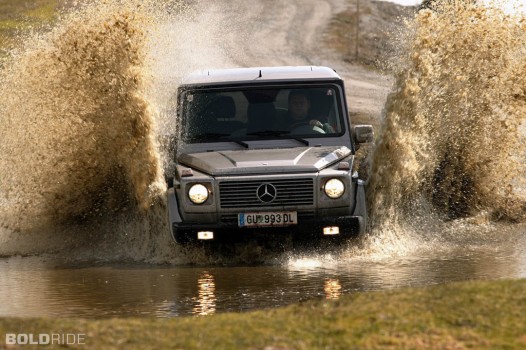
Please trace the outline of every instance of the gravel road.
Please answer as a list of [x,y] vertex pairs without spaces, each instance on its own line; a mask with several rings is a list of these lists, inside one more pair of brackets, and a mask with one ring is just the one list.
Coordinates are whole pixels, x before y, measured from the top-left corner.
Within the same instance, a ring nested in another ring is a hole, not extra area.
[[228,26],[230,30],[223,30],[222,35],[223,49],[228,54],[231,66],[247,67],[253,66],[300,65],[324,65],[333,68],[345,79],[350,112],[362,114],[375,118],[380,116],[388,93],[392,84],[392,78],[343,61],[341,56],[327,46],[324,39],[330,22],[334,15],[345,10],[347,6],[355,6],[346,0],[287,0],[269,0],[265,1],[251,0],[236,1],[222,0],[211,5],[206,1],[199,2],[203,12],[216,22],[216,26]]

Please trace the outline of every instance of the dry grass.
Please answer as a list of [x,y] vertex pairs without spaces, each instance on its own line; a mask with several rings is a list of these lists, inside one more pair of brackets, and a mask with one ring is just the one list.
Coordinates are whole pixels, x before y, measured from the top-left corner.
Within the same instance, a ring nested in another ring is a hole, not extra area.
[[359,0],[359,11],[357,11],[357,1],[351,0],[346,10],[336,15],[332,20],[328,30],[327,44],[341,54],[344,61],[361,64],[372,69],[390,70],[390,60],[395,54],[399,34],[403,29],[403,19],[411,18],[414,13],[414,8],[401,6],[388,2],[364,0]]

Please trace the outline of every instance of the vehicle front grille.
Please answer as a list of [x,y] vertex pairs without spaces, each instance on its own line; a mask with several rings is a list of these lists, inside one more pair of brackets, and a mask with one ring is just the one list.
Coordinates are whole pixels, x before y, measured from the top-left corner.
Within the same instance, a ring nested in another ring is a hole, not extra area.
[[[250,181],[227,181],[219,183],[219,192],[220,204],[222,208],[242,208],[265,207],[276,207],[306,205],[313,205],[314,199],[314,182],[312,178],[300,178],[296,179],[275,179],[267,181],[258,180]],[[258,196],[258,188],[266,184],[272,185],[275,189],[275,199],[270,202],[263,202]]]

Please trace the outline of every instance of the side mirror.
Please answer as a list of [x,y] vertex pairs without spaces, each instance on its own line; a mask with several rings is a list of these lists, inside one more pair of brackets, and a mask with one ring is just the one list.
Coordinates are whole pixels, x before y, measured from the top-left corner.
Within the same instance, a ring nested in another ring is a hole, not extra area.
[[374,142],[374,133],[372,125],[357,125],[353,126],[353,133],[355,144],[370,143]]

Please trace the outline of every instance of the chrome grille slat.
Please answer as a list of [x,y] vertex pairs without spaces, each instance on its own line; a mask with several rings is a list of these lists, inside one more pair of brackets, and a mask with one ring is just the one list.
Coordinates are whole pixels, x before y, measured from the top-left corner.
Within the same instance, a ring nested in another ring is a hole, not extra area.
[[[277,179],[246,181],[224,181],[219,183],[219,194],[220,206],[223,208],[242,208],[265,207],[276,207],[306,205],[313,205],[314,197],[314,182],[312,178],[302,178],[298,179]],[[259,200],[256,193],[259,186],[266,183],[272,184],[276,189],[277,194],[273,202],[269,203],[264,203]]]

